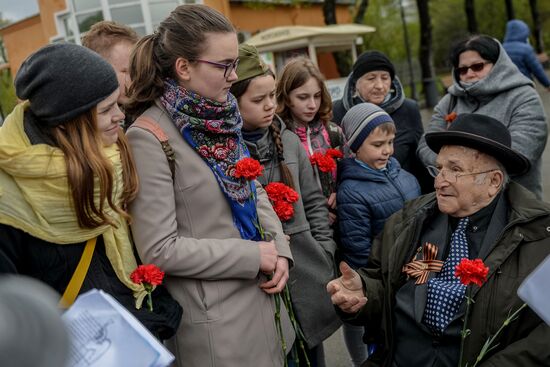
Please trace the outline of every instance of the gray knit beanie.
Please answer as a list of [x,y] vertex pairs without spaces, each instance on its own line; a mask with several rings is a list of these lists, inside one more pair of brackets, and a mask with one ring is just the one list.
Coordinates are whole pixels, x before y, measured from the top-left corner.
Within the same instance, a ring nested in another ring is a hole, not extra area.
[[371,103],[361,103],[350,108],[343,118],[341,126],[346,137],[347,144],[352,152],[356,152],[371,132],[378,126],[384,123],[395,123],[392,119],[383,109],[376,105]]
[[68,43],[46,45],[31,55],[24,61],[15,78],[15,87],[17,96],[21,99],[30,101],[30,110],[36,116],[37,120],[53,127],[69,121],[94,107],[111,94],[119,87],[115,71],[109,63],[96,53],[82,46]]

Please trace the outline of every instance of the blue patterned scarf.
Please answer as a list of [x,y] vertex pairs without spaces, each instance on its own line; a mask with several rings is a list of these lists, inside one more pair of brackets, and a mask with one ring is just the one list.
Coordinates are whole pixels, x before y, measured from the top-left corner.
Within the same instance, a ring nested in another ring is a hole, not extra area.
[[254,183],[242,178],[233,178],[236,163],[243,158],[250,156],[241,134],[242,120],[237,107],[237,101],[233,95],[229,93],[227,102],[221,103],[204,98],[179,86],[173,79],[166,79],[165,84],[165,90],[160,100],[184,138],[187,142],[201,157],[211,169],[231,207],[234,223],[243,239],[252,240],[260,240],[255,200],[256,194]]

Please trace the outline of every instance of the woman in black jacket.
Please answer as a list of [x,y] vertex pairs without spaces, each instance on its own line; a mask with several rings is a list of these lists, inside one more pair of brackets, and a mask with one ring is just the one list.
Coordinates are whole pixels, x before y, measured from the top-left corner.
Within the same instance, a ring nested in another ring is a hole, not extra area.
[[[120,123],[125,118],[116,102],[120,89],[113,68],[97,54],[81,46],[70,44],[56,44],[43,47],[24,61],[15,79],[16,92],[19,98],[26,101],[16,106],[0,130],[0,273],[20,273],[39,279],[63,295],[59,305],[69,307],[78,294],[93,288],[101,289],[113,296],[142,322],[149,330],[162,339],[170,338],[175,332],[182,314],[181,308],[161,286],[153,292],[154,313],[140,306],[146,293],[144,287],[130,281],[130,273],[138,266],[129,234],[126,207],[137,193],[138,183],[134,165]],[[74,275],[77,268],[86,275],[80,283]]]

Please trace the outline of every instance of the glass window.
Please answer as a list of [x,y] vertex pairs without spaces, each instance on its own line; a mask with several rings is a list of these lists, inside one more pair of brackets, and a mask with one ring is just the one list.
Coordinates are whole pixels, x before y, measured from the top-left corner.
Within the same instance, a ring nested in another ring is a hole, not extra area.
[[73,31],[70,25],[70,20],[68,16],[68,15],[61,20],[63,20],[63,24],[65,31],[66,36],[69,37],[73,35]]
[[79,15],[76,17],[78,25],[79,32],[82,33],[87,32],[93,24],[103,20],[103,15],[101,10],[83,15]]
[[126,4],[130,5],[131,4],[138,4],[141,2],[134,0],[108,0],[108,3],[111,5]]
[[134,5],[130,6],[111,8],[111,14],[112,20],[120,23],[127,24],[143,23],[144,19],[140,5]]
[[153,24],[159,23],[167,17],[171,11],[175,9],[178,5],[178,1],[166,1],[162,2],[151,2],[149,6],[150,7],[151,17]]
[[75,12],[79,12],[91,9],[99,8],[101,7],[100,0],[73,0],[73,1]]
[[137,27],[132,27],[138,34],[140,36],[145,36],[147,34],[145,26],[139,26]]

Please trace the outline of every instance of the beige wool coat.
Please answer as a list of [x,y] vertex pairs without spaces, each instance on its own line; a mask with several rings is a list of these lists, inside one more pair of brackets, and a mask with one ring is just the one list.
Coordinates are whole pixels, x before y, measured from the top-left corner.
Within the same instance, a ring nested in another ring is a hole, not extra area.
[[[175,177],[173,181],[167,159],[159,142],[151,132],[135,126],[129,128],[127,134],[136,163],[140,184],[139,194],[129,208],[133,219],[132,232],[138,252],[143,262],[156,264],[166,273],[165,284],[172,295],[183,307],[183,317],[176,336],[166,343],[176,357],[177,367],[278,367],[283,365],[283,354],[274,319],[275,304],[272,297],[261,290],[258,286],[267,279],[259,272],[260,254],[256,242],[242,239],[233,223],[231,209],[211,170],[199,155],[188,145],[163,108],[157,103],[143,114],[156,121],[168,136],[175,153]],[[287,257],[292,265],[290,249],[281,225],[264,191],[258,183],[258,214],[264,230],[274,233],[279,255]],[[283,332],[288,350],[293,343],[294,335],[287,312],[282,306],[282,317]]]

